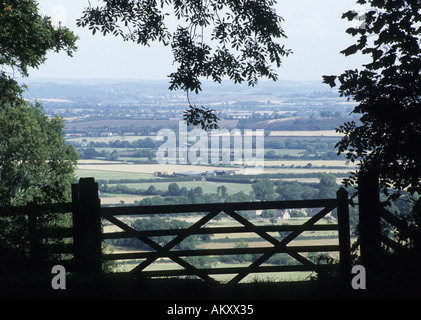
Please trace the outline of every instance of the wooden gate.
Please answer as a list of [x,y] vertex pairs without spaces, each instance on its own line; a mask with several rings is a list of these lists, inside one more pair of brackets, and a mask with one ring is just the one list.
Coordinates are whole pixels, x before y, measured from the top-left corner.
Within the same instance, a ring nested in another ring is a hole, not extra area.
[[[67,259],[56,262],[65,266],[67,271],[74,272],[83,276],[98,276],[103,274],[104,261],[144,259],[126,275],[133,278],[152,277],[196,276],[206,281],[213,282],[211,275],[235,274],[229,283],[237,283],[250,274],[256,273],[304,271],[321,273],[326,272],[339,272],[343,280],[350,275],[350,238],[348,204],[348,195],[345,189],[339,188],[336,199],[227,203],[151,206],[101,207],[98,195],[98,185],[93,178],[81,178],[78,184],[72,185],[72,203],[31,206],[13,209],[13,214],[21,214],[28,215],[29,227],[30,253],[35,266],[39,257],[39,249],[44,238],[67,238],[66,242],[54,247],[53,252],[59,254],[66,254]],[[267,244],[255,247],[220,248],[183,250],[177,249],[177,245],[190,236],[195,235],[216,234],[253,233],[260,237]],[[318,211],[302,225],[256,225],[242,216],[241,211],[279,209],[300,209],[311,208]],[[189,227],[180,229],[150,230],[137,231],[125,220],[124,216],[138,217],[195,214],[200,218]],[[205,256],[248,255],[260,255],[247,266],[236,267],[200,268],[187,261],[189,257]],[[43,235],[37,229],[37,216],[47,212],[55,212],[72,213],[74,227],[51,231]],[[103,253],[102,244],[105,239],[134,238],[148,245],[152,250],[126,253]],[[305,231],[335,230],[338,235],[338,245],[310,245],[306,246],[294,245],[293,241]],[[303,254],[312,252],[339,252],[339,264],[320,264],[313,262]],[[182,268],[173,270],[146,270],[149,265],[162,258],[170,259]],[[295,265],[272,265],[267,262],[274,254],[284,253],[296,260]],[[219,213],[224,213],[236,222],[236,226],[213,227],[208,225]],[[118,232],[102,232],[102,226],[105,220],[123,230]],[[337,221],[330,223],[320,223],[323,217],[336,209]],[[173,236],[172,240],[162,246],[152,239],[158,236]],[[289,233],[281,239],[273,235],[282,232]],[[3,215],[9,214],[0,210]]]
[[[339,271],[345,278],[350,272],[350,239],[347,192],[342,187],[337,193],[337,199],[232,203],[220,203],[181,205],[115,207],[99,208],[100,216],[123,230],[119,232],[102,233],[102,239],[135,238],[151,247],[152,251],[107,254],[101,257],[105,260],[124,260],[145,259],[127,274],[132,277],[197,276],[206,281],[213,282],[212,274],[236,274],[228,283],[237,283],[251,273],[283,272],[294,271],[330,272]],[[270,245],[250,248],[235,248],[180,250],[174,248],[190,235],[211,234],[256,233]],[[319,208],[319,212],[301,225],[255,225],[243,217],[239,212],[245,210],[290,209],[300,208]],[[146,215],[187,214],[190,213],[202,213],[202,217],[188,228],[182,229],[150,230],[138,231],[122,220],[123,216],[136,216],[141,217]],[[184,257],[231,255],[236,254],[262,254],[256,260],[246,267],[212,268],[197,268],[187,261]],[[333,230],[338,231],[339,245],[332,245],[295,246],[290,243],[304,231]],[[300,253],[307,252],[332,252],[339,252],[340,264],[316,264]],[[240,224],[234,227],[210,227],[204,226],[220,213],[224,213]],[[160,258],[168,258],[183,268],[182,269],[149,271],[145,269]],[[262,266],[276,253],[285,253],[296,260],[299,264],[279,266],[270,265]],[[335,209],[337,209],[337,223],[315,224]],[[175,236],[172,240],[164,245],[160,245],[150,238],[157,236]],[[279,239],[270,234],[274,232],[290,232],[285,238]]]

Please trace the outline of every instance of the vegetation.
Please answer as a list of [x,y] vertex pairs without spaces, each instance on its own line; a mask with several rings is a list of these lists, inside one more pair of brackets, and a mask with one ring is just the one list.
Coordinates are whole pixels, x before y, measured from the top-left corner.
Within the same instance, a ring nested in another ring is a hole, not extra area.
[[[115,140],[105,141],[95,141],[96,139],[87,137],[80,139],[74,141],[70,139],[68,144],[72,144],[78,151],[81,159],[124,160],[130,158],[129,162],[146,163],[156,163],[155,155],[157,148],[163,143],[154,140],[150,137],[139,138],[141,136],[133,136],[134,140],[124,140],[125,136],[115,137]],[[265,151],[264,158],[267,160],[291,159],[304,160],[332,160],[345,159],[345,155],[338,156],[334,148],[339,139],[325,138],[288,138],[282,139],[269,137],[265,139]],[[211,145],[209,140],[209,149]]]
[[28,203],[45,203],[64,202],[70,200],[70,185],[75,179],[75,168],[78,157],[77,153],[73,147],[66,144],[63,136],[64,132],[63,120],[57,117],[50,119],[44,114],[41,106],[37,103],[35,107],[23,101],[21,104],[12,106],[3,104],[0,116],[0,147],[2,151],[0,155],[0,193],[2,206],[19,205],[24,205]]
[[[220,202],[244,202],[260,200],[267,201],[280,200],[278,201],[291,200],[322,199],[335,198],[339,186],[336,182],[335,176],[323,173],[318,175],[319,183],[301,183],[297,181],[269,180],[270,175],[265,178],[259,179],[252,183],[248,179],[247,182],[251,187],[249,192],[240,191],[236,192],[227,192],[227,187],[231,186],[231,182],[236,180],[239,176],[232,176],[232,181],[228,178],[217,187],[215,192],[209,192],[203,187],[199,186],[190,188],[180,187],[178,183],[173,180],[166,182],[168,186],[166,190],[158,189],[152,183],[146,188],[149,183],[144,181],[145,188],[141,189],[131,188],[127,185],[123,184],[125,180],[118,181],[114,181],[112,186],[105,180],[101,181],[99,187],[102,194],[115,194],[138,195],[147,196],[145,199],[133,201],[135,205],[160,205],[183,204],[211,203]],[[358,221],[357,209],[351,208],[350,221],[351,227],[355,228]],[[406,203],[400,203],[394,208],[397,210],[404,210]],[[293,212],[291,216],[302,214],[298,212]],[[272,217],[272,213],[263,213],[264,217],[268,214]]]
[[[324,81],[334,87],[336,78],[340,81],[339,94],[359,103],[352,112],[359,115],[361,123],[348,122],[338,128],[339,132],[344,133],[344,137],[338,143],[338,153],[344,153],[351,162],[358,162],[359,168],[344,182],[347,186],[357,182],[360,175],[369,172],[379,176],[381,189],[386,197],[386,204],[390,205],[402,195],[411,202],[411,206],[406,208],[406,214],[400,217],[409,227],[410,233],[399,233],[410,253],[394,253],[394,258],[399,260],[400,266],[394,271],[419,280],[421,248],[421,156],[419,149],[421,138],[421,85],[420,81],[421,61],[421,9],[419,1],[376,1],[358,0],[358,4],[370,4],[370,8],[365,14],[363,27],[349,28],[346,32],[359,38],[356,43],[341,52],[347,56],[360,53],[370,56],[371,60],[360,70],[348,70],[339,76],[325,76]],[[349,11],[342,16],[350,21],[358,14],[354,11]],[[407,268],[402,266],[402,256],[405,256]],[[397,271],[404,267],[404,271]]]
[[[421,13],[418,1],[404,1],[393,3],[386,1],[371,2],[372,7],[366,14],[364,28],[351,28],[346,31],[353,36],[359,36],[358,42],[343,51],[346,56],[360,52],[371,56],[372,61],[364,66],[363,70],[348,70],[339,77],[340,84],[339,93],[360,103],[352,112],[361,115],[361,125],[349,121],[337,130],[346,135],[338,144],[339,152],[344,154],[352,161],[359,161],[360,169],[347,183],[352,183],[357,179],[359,171],[375,170],[380,176],[381,185],[385,191],[389,189],[402,190],[407,189],[412,195],[416,192],[421,193],[421,183],[420,176],[421,158],[420,153],[416,151],[421,140],[420,83],[419,77],[421,44],[420,29]],[[355,19],[355,12],[348,11],[343,18]],[[333,87],[336,76],[324,77]],[[359,0],[361,4],[368,3],[364,0]]]
[[0,18],[0,45],[2,52],[0,59],[0,93],[0,149],[0,205],[21,204],[28,202],[52,202],[60,200],[69,195],[68,190],[71,186],[64,187],[69,181],[69,177],[73,173],[75,162],[77,158],[73,148],[66,146],[63,138],[64,130],[63,121],[57,117],[50,121],[44,113],[40,104],[33,106],[25,101],[22,96],[23,89],[13,78],[8,75],[9,71],[17,72],[24,76],[28,76],[28,68],[37,68],[44,62],[49,51],[66,51],[70,56],[74,51],[76,38],[71,31],[63,27],[53,27],[50,18],[38,15],[38,5],[35,1],[27,0],[15,0],[0,4],[1,13]]
[[[102,199],[115,195],[135,195],[137,206],[334,198],[339,187],[336,179],[353,168],[341,164],[346,160],[358,164],[357,171],[344,181],[348,191],[357,196],[357,183],[361,173],[374,172],[379,175],[383,194],[382,201],[407,228],[382,230],[384,234],[395,238],[404,250],[385,246],[381,278],[396,276],[397,282],[403,279],[408,283],[419,279],[421,243],[421,156],[418,150],[421,139],[420,86],[421,46],[421,15],[419,1],[357,0],[361,4],[370,4],[371,8],[366,12],[363,27],[349,28],[346,32],[359,38],[356,43],[343,51],[345,55],[364,53],[373,59],[360,70],[348,70],[339,76],[325,76],[323,81],[333,87],[340,81],[339,96],[359,103],[353,110],[332,96],[333,92],[314,92],[305,96],[295,92],[279,96],[260,91],[255,95],[237,100],[230,95],[215,103],[221,107],[218,114],[209,108],[191,106],[183,115],[190,125],[213,129],[222,116],[229,121],[229,128],[245,129],[262,128],[266,129],[265,144],[266,168],[275,169],[258,175],[228,174],[205,177],[191,175],[169,174],[156,164],[155,154],[159,144],[152,137],[161,128],[176,128],[181,115],[177,99],[161,94],[160,98],[138,96],[131,102],[118,107],[109,103],[101,110],[103,102],[91,101],[85,105],[93,108],[82,112],[72,110],[79,103],[73,102],[63,114],[78,118],[65,130],[63,118],[56,116],[49,117],[40,103],[31,103],[23,97],[25,90],[12,76],[16,73],[27,77],[29,68],[37,68],[44,62],[49,51],[64,51],[71,56],[76,49],[76,38],[68,28],[52,26],[50,19],[39,15],[37,3],[31,0],[12,0],[0,3],[0,125],[0,275],[8,277],[12,273],[24,274],[29,268],[30,236],[28,230],[31,219],[23,215],[6,216],[14,206],[66,202],[70,200],[70,186],[74,179],[77,159],[108,160],[127,167],[131,162],[146,164],[156,172],[136,172],[142,179],[137,179],[132,172],[111,172],[107,178],[98,179]],[[170,74],[170,89],[179,89],[198,93],[202,88],[202,77],[219,83],[225,75],[235,82],[255,85],[259,77],[277,78],[271,64],[279,66],[282,58],[291,52],[275,41],[286,36],[281,27],[282,18],[273,10],[274,1],[210,1],[206,2],[189,1],[169,1],[103,1],[104,7],[89,7],[77,24],[96,32],[109,33],[145,45],[155,40],[172,47],[177,70]],[[236,248],[246,248],[260,237],[243,235],[223,238],[213,234],[185,238],[176,248],[180,250],[203,248],[212,240],[218,245],[230,244]],[[139,219],[127,218],[135,230],[186,229],[197,216],[193,213],[181,218],[170,215],[165,219],[150,217]],[[217,260],[209,257],[187,258],[196,267],[212,266],[217,263],[234,264],[251,263],[257,255],[224,255]],[[265,210],[261,212],[239,212],[247,218],[279,225],[281,212]],[[36,220],[41,232],[51,226],[69,226],[71,221],[48,214]],[[300,137],[298,130],[330,130],[335,127],[342,137]],[[112,245],[143,250],[151,249],[136,239],[110,240]],[[181,25],[171,33],[165,24],[167,8],[172,8]],[[305,211],[293,210],[287,213],[295,220],[306,219],[317,211],[310,209]],[[280,265],[293,263],[287,254],[277,254],[266,263]],[[358,231],[358,217],[356,207],[350,209],[350,229]],[[332,239],[332,233],[321,231],[322,235],[302,234],[300,239]],[[271,135],[274,130],[296,130],[292,137]],[[160,245],[165,245],[172,237],[152,237]],[[39,260],[49,262],[49,252],[40,252]],[[343,17],[352,21],[358,14],[350,10]],[[313,178],[312,182],[291,181],[286,178]],[[77,139],[65,141],[64,132],[77,135]],[[312,252],[308,257],[331,262],[333,257],[314,257]],[[211,35],[211,42],[205,43],[207,28]],[[215,220],[229,220],[222,212]],[[277,232],[276,237],[286,237],[286,232]],[[119,139],[105,139],[118,133]],[[209,104],[218,100],[209,96]],[[331,160],[341,161],[336,167]],[[169,100],[161,109],[162,100]],[[352,110],[352,116],[342,116]],[[160,112],[150,112],[154,108]]]
[[[0,62],[0,142],[0,207],[4,210],[11,206],[32,203],[52,203],[70,200],[70,185],[74,180],[75,165],[78,157],[74,148],[66,144],[64,138],[64,125],[61,118],[48,119],[40,104],[31,105],[22,98],[23,88],[9,75],[10,71],[19,73],[23,76],[28,76],[28,68],[36,68],[45,61],[47,52],[52,51],[66,51],[70,56],[75,49],[76,37],[66,28],[52,26],[50,18],[39,15],[37,2],[29,0],[0,1],[0,45],[1,49]],[[19,271],[28,267],[28,254],[29,250],[27,220],[24,216],[0,216],[0,274]],[[66,223],[66,221],[58,221],[48,214],[44,219],[38,221],[40,226]]]

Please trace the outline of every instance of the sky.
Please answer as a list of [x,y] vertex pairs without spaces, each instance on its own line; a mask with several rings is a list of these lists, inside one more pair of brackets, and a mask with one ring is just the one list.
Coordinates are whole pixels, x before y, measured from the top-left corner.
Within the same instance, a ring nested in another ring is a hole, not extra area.
[[[66,53],[49,53],[46,62],[37,69],[30,70],[30,78],[93,79],[149,79],[154,80],[165,79],[175,68],[170,47],[165,47],[161,44],[153,44],[147,47],[124,41],[109,34],[104,37],[100,32],[93,36],[87,28],[80,28],[76,26],[76,19],[81,17],[84,8],[88,6],[89,0],[38,0],[42,14],[52,17],[53,24],[60,21],[80,37],[77,43],[78,49],[72,57],[68,57]],[[346,57],[339,53],[357,40],[345,33],[346,29],[353,26],[353,22],[341,19],[342,13],[352,9],[361,10],[356,5],[356,0],[278,0],[276,6],[277,13],[284,19],[283,27],[289,39],[280,39],[280,43],[293,51],[292,55],[283,58],[282,66],[276,69],[279,79],[300,81],[315,80],[321,80],[323,75],[339,75],[345,70],[358,68],[364,63],[364,57],[358,56]],[[96,1],[91,0],[92,5]]]

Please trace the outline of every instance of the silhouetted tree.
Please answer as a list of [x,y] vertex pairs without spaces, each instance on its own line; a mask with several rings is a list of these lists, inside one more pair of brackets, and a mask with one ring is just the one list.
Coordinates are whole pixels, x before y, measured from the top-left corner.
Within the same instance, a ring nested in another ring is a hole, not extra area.
[[[324,76],[324,81],[334,88],[336,79],[340,81],[339,94],[353,100],[358,104],[352,112],[361,115],[361,124],[357,125],[356,122],[347,122],[338,129],[344,136],[337,145],[339,153],[345,153],[347,158],[353,162],[358,161],[359,169],[344,181],[346,185],[354,185],[363,171],[378,173],[381,189],[390,203],[398,198],[403,191],[409,192],[413,201],[411,212],[407,212],[405,219],[412,231],[402,235],[411,253],[407,262],[400,256],[395,272],[412,276],[419,275],[421,256],[421,156],[420,148],[421,138],[421,2],[417,0],[390,1],[386,0],[358,0],[357,3],[371,5],[365,13],[363,24],[358,27],[348,29],[347,33],[358,37],[358,41],[341,52],[347,56],[359,53],[371,56],[371,60],[360,70],[348,70],[339,76]],[[349,11],[342,16],[350,21],[359,15],[354,11]]]
[[[381,185],[386,192],[388,188],[400,190],[407,189],[410,193],[421,192],[421,153],[419,149],[421,141],[421,36],[421,5],[419,0],[405,1],[376,1],[358,0],[358,4],[370,4],[371,8],[365,14],[364,24],[360,27],[347,29],[347,33],[359,37],[357,42],[341,52],[348,56],[359,52],[371,56],[371,61],[365,65],[362,70],[348,70],[339,76],[324,76],[324,81],[334,87],[336,78],[340,81],[339,94],[359,103],[352,112],[361,115],[361,124],[357,126],[356,122],[347,122],[337,130],[345,135],[337,145],[339,153],[346,153],[347,158],[353,162],[358,161],[359,168],[353,176],[346,180],[346,184],[354,184],[360,171],[373,169],[379,173]],[[352,21],[358,13],[354,11],[349,11],[342,16]]]

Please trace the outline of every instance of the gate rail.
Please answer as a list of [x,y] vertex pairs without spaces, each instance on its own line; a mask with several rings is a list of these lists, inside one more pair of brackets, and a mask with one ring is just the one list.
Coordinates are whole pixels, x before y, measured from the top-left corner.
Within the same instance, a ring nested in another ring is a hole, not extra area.
[[[350,241],[348,199],[347,193],[342,187],[337,193],[337,199],[330,199],[233,203],[221,203],[159,206],[109,207],[100,209],[100,216],[123,230],[122,232],[102,233],[102,239],[135,238],[151,247],[155,251],[149,252],[115,253],[103,255],[104,260],[145,259],[128,273],[133,277],[149,277],[195,275],[206,281],[215,281],[209,274],[238,274],[228,283],[237,283],[251,273],[301,271],[312,271],[317,272],[340,271],[341,275],[345,277],[350,273]],[[209,249],[175,250],[173,249],[190,235],[207,234],[231,234],[234,233],[255,233],[263,239],[270,243],[271,247]],[[322,208],[319,212],[301,225],[261,226],[255,225],[240,215],[238,211],[247,210],[282,209],[293,209],[297,208]],[[124,216],[134,216],[184,213],[198,213],[205,212],[204,216],[188,228],[182,229],[148,230],[138,231],[117,217]],[[262,254],[247,267],[214,268],[197,268],[180,257],[232,255],[235,254]],[[338,231],[339,245],[289,246],[290,243],[305,231],[315,231],[317,230],[331,230]],[[330,252],[339,251],[340,263],[324,265],[314,263],[299,253],[306,252]],[[276,253],[286,253],[300,263],[299,265],[269,266],[261,266]],[[204,227],[204,225],[223,212],[242,225],[230,227]],[[159,258],[169,258],[184,269],[150,271],[144,270]],[[337,208],[338,223],[318,224],[315,223]],[[162,246],[149,238],[156,236],[176,236],[172,240]],[[267,232],[292,232],[280,241]]]

